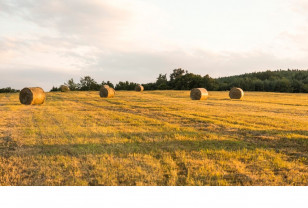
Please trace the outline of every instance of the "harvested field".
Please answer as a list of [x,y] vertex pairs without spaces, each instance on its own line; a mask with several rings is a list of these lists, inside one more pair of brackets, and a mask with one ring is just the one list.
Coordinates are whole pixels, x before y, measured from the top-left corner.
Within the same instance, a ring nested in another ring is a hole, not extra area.
[[230,100],[227,92],[209,92],[208,100],[198,101],[190,100],[190,91],[145,91],[141,94],[133,91],[117,91],[117,96],[111,99],[101,99],[97,92],[74,92],[64,93],[58,92],[46,93],[47,100],[43,105],[29,106],[20,104],[18,93],[10,94],[0,94],[0,185],[7,185],[308,185],[308,94],[245,92],[244,100]]

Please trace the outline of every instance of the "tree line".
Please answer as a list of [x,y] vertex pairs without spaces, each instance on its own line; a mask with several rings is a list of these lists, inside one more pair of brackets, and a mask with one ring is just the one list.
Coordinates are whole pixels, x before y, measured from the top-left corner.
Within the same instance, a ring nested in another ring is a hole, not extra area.
[[[102,81],[100,84],[94,80],[94,79],[89,76],[86,76],[81,78],[79,83],[75,82],[73,79],[73,78],[69,80],[65,83],[63,84],[69,87],[71,91],[99,91],[102,85],[108,85],[113,88],[117,90],[135,90],[135,88],[138,84],[136,83],[127,81],[125,82],[120,81],[119,83],[115,85],[109,81],[105,82],[106,81]],[[60,87],[62,86],[56,87],[55,86],[49,91],[60,91]]]
[[[165,74],[159,74],[155,82],[142,84],[145,90],[189,90],[193,88],[205,88],[211,91],[224,91],[229,90],[233,87],[239,87],[246,91],[255,91],[278,92],[308,93],[308,70],[302,70],[294,69],[259,72],[247,73],[241,75],[217,78],[211,78],[208,74],[204,76],[191,73],[183,69],[179,68],[173,70],[169,77]],[[115,85],[109,81],[98,83],[92,78],[89,75],[81,78],[79,82],[75,82],[72,78],[65,83],[72,91],[98,91],[102,85],[107,85],[118,90],[134,90],[137,84],[137,83],[126,81],[121,81]],[[0,92],[17,92],[19,91],[9,88],[0,89]],[[60,91],[60,86],[58,87],[53,87],[50,91]]]
[[217,78],[212,78],[208,75],[203,76],[191,73],[180,68],[181,69],[174,69],[170,75],[168,80],[167,74],[161,74],[157,77],[156,82],[151,83],[143,84],[145,90],[189,90],[193,88],[201,87],[211,91],[224,91],[229,90],[233,87],[239,87],[246,91],[255,91],[278,92],[308,93],[308,70],[300,70],[296,69],[292,70],[281,70],[260,72],[248,73],[241,75]]
[[216,90],[227,90],[233,86],[237,86],[247,91],[255,91],[278,92],[283,92],[304,93],[308,93],[308,70],[297,70],[299,69],[292,70],[281,70],[273,71],[257,72],[234,76],[220,78],[216,79],[219,84],[219,88]]
[[8,88],[2,88],[0,89],[0,93],[15,93],[21,91],[19,90],[13,89],[10,87],[6,87]]
[[[142,84],[145,90],[189,90],[193,88],[201,87],[211,91],[224,91],[229,90],[233,87],[239,87],[246,91],[256,91],[279,92],[308,93],[308,70],[281,70],[260,72],[248,73],[241,75],[217,78],[211,78],[208,74],[204,76],[191,73],[183,69],[179,68],[173,70],[169,77],[165,74],[159,74],[155,82]],[[95,80],[88,76],[87,76],[80,79],[80,83],[75,83],[72,78],[65,84],[69,86],[71,90],[99,90],[101,85],[107,84],[117,90],[134,90],[137,84],[137,83],[126,81],[125,82],[121,81],[114,86],[110,81],[104,82],[98,84]],[[55,90],[59,90],[59,88],[54,88]]]
[[[101,86],[104,85],[108,85],[113,88],[114,88],[114,85],[109,81],[105,82],[104,80],[102,83],[98,84],[94,79],[89,76],[85,76],[85,77],[80,78],[80,82],[78,83],[73,80],[73,78],[72,78],[65,83],[63,84],[69,87],[71,91],[99,91]],[[62,86],[56,87],[54,85],[50,91],[60,91],[60,87]]]

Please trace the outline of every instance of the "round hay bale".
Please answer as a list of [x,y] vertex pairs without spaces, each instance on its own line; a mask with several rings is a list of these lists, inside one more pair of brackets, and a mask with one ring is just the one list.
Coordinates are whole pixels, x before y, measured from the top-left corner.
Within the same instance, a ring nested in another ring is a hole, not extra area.
[[100,97],[106,98],[110,98],[114,97],[115,93],[115,90],[114,89],[109,87],[110,88],[104,88],[102,87],[100,91]]
[[[104,97],[102,93],[103,90],[106,89],[110,89],[108,88],[112,89],[114,89],[109,87],[111,86],[107,85],[102,85],[100,89],[100,94],[99,92],[100,96],[100,97]],[[115,90],[114,93],[115,95]]]
[[66,92],[70,91],[70,88],[69,87],[65,85],[61,85],[60,88],[61,92]]
[[191,99],[194,100],[206,100],[208,97],[208,91],[204,88],[195,88],[191,90],[190,95]]
[[244,91],[240,88],[237,88],[235,87],[231,89],[229,93],[229,97],[232,99],[242,99],[244,95]]
[[140,92],[144,91],[144,87],[142,85],[138,85],[135,87],[135,91]]
[[34,105],[43,104],[45,100],[46,96],[44,91],[42,88],[38,87],[34,87],[30,88],[25,88],[21,90],[19,95],[19,99],[22,104],[29,105]]

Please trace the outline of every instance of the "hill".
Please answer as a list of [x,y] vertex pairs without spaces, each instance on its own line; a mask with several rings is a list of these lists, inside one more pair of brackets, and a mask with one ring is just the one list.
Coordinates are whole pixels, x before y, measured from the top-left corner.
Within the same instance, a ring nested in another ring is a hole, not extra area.
[[219,90],[227,90],[234,86],[240,87],[244,90],[249,91],[256,91],[279,92],[293,92],[297,93],[302,92],[308,93],[308,70],[278,70],[276,71],[270,71],[249,73],[241,75],[236,76],[224,77],[216,79],[219,84]]
[[189,90],[193,88],[199,87],[203,87],[211,91],[222,91],[229,90],[233,87],[239,87],[246,91],[256,91],[277,92],[281,92],[308,93],[308,70],[281,70],[273,71],[257,72],[234,76],[217,78],[217,79],[212,78],[208,75],[203,76],[194,74],[189,72],[182,69],[174,69],[170,75],[170,79],[167,81],[167,75],[160,74],[157,79],[156,83],[150,83],[144,84],[145,89],[155,90],[156,89],[165,90],[163,89],[184,90]]

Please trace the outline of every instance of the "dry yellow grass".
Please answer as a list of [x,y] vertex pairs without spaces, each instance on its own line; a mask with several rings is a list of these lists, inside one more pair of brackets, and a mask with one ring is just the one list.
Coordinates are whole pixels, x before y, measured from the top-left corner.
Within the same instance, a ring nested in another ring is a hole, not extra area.
[[308,94],[269,93],[247,92],[243,101],[230,100],[227,92],[209,92],[210,98],[205,101],[192,101],[189,97],[189,91],[147,91],[143,93],[119,91],[116,97],[111,99],[101,99],[96,92],[47,93],[47,102],[40,106],[26,106],[19,103],[18,94],[0,94],[0,185],[7,185],[308,185]]

